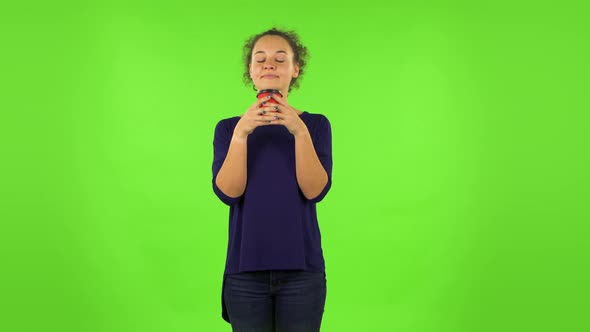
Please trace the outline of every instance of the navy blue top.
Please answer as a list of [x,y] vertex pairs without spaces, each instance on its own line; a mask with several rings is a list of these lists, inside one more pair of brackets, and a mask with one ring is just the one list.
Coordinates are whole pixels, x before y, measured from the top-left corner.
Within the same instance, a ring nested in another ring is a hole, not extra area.
[[219,121],[215,129],[213,171],[213,190],[222,202],[230,206],[229,217],[229,235],[226,262],[224,275],[249,271],[298,269],[314,272],[323,272],[325,268],[315,204],[322,200],[331,187],[332,159],[330,121],[323,115],[304,112],[299,116],[309,129],[315,150],[328,176],[327,184],[318,196],[310,200],[304,196],[298,185],[296,173],[294,136],[283,125],[270,125],[257,127],[247,138],[247,183],[244,193],[239,197],[233,198],[226,195],[217,187],[215,180],[227,154],[234,129],[241,117],[233,117]]

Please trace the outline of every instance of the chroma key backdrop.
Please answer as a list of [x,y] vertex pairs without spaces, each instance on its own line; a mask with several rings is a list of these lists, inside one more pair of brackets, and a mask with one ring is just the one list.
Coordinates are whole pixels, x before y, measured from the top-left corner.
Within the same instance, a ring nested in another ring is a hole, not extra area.
[[328,287],[322,332],[590,332],[589,194],[588,7],[584,2],[501,1],[473,2],[445,1],[400,2],[384,1],[149,1],[31,2],[0,5],[0,332],[203,332],[232,331],[221,317],[221,286],[227,243],[228,209],[212,192],[213,131],[218,120],[242,114],[255,100],[255,91],[242,83],[242,45],[249,36],[274,27],[297,31],[311,55],[300,89],[290,92],[289,103],[300,110],[327,115],[333,132],[333,185],[326,198],[317,205]]

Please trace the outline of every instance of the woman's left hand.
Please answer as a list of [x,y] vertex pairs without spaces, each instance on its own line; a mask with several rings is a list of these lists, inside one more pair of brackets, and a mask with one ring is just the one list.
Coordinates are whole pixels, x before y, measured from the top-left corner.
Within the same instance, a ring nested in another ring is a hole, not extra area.
[[298,113],[294,108],[287,104],[285,100],[276,94],[272,94],[272,99],[276,100],[277,104],[270,102],[266,102],[261,109],[270,115],[274,115],[274,120],[270,120],[269,125],[284,125],[292,135],[296,136],[307,131],[307,128],[305,124],[301,119]]

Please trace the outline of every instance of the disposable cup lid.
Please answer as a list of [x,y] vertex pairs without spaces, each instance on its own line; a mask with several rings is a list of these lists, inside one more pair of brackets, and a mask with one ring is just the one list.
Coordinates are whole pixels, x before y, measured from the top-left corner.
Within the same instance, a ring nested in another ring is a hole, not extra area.
[[281,96],[281,97],[283,96],[280,90],[274,89],[265,89],[258,91],[257,96],[260,96],[261,94],[270,93],[277,94]]

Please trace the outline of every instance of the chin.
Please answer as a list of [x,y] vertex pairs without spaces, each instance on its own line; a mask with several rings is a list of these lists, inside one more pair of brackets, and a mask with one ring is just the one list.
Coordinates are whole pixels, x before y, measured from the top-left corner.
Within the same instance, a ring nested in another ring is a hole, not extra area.
[[256,89],[258,90],[273,89],[281,90],[282,92],[282,88],[275,84],[259,84],[261,85],[256,85]]

